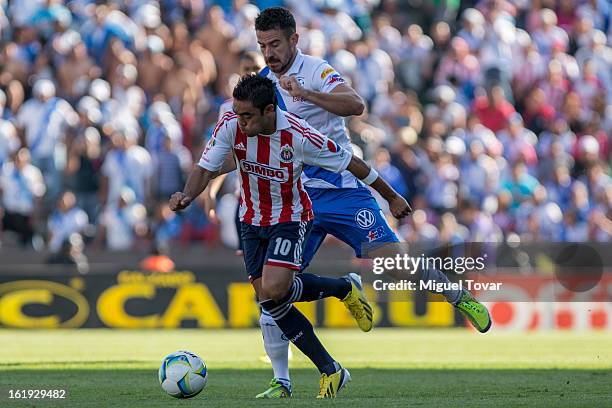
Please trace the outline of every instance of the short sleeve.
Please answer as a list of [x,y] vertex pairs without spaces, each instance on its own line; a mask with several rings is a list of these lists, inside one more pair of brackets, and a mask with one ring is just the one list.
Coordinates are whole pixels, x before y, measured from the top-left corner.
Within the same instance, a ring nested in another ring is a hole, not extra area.
[[231,125],[232,119],[226,116],[216,123],[215,129],[211,138],[205,147],[198,165],[207,170],[214,172],[219,170],[227,157],[232,147],[232,127]]
[[315,69],[313,79],[313,83],[315,90],[326,93],[330,93],[334,88],[343,83],[345,83],[345,81],[341,75],[332,67],[326,62],[324,62]]
[[333,141],[320,133],[302,120],[305,130],[302,141],[303,147],[303,162],[308,165],[317,166],[336,173],[346,170],[352,157],[352,153],[343,148]]

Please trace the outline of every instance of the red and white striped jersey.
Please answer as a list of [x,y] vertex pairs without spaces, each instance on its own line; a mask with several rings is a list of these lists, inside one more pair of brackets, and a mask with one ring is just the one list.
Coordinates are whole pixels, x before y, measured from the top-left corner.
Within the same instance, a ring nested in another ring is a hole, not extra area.
[[199,165],[203,168],[213,172],[219,170],[227,156],[232,150],[240,175],[241,190],[240,207],[240,220],[246,223],[258,226],[267,226],[282,222],[299,221],[308,221],[313,219],[313,215],[311,202],[300,181],[303,165],[314,165],[338,173],[346,169],[352,157],[351,153],[317,131],[305,121],[292,114],[276,108],[276,131],[272,134],[249,137],[239,129],[236,113],[226,112],[218,122],[211,138],[203,152]]

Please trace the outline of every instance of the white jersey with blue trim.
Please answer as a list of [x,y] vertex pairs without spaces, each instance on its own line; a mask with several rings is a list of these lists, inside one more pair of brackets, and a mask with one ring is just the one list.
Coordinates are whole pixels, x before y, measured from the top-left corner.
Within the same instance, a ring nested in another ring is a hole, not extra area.
[[[268,67],[266,67],[259,73],[275,82],[278,102],[279,107],[307,121],[310,125],[345,149],[352,153],[352,148],[350,139],[347,133],[344,118],[329,112],[315,104],[304,99],[291,96],[288,92],[280,86],[279,79]],[[329,93],[337,86],[345,82],[339,73],[324,60],[304,54],[298,49],[294,62],[284,76],[295,76],[297,80],[304,88],[315,91]],[[305,166],[302,175],[302,182],[306,187],[317,188],[356,188],[361,184],[350,172],[345,171],[340,174],[336,174],[322,168],[310,166]]]

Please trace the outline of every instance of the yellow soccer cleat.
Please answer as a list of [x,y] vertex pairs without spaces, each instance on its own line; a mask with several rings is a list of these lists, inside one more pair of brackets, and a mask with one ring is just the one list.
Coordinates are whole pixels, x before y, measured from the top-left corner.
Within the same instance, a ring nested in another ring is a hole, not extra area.
[[273,378],[270,383],[269,388],[265,391],[255,396],[255,398],[260,399],[271,399],[290,398],[292,394],[290,385],[287,386],[277,379]]
[[339,391],[346,386],[346,385],[351,379],[350,374],[348,370],[341,367],[338,371],[328,376],[327,374],[322,374],[320,380],[320,390],[317,399],[331,398],[335,398],[338,392]]
[[471,323],[479,332],[486,333],[491,328],[492,320],[486,306],[477,301],[469,291],[464,290],[459,300],[455,305],[455,306]]
[[350,273],[344,277],[351,283],[351,290],[342,301],[355,319],[359,327],[362,331],[367,332],[371,330],[373,325],[373,312],[371,307],[368,302],[363,289],[360,276],[354,273]]

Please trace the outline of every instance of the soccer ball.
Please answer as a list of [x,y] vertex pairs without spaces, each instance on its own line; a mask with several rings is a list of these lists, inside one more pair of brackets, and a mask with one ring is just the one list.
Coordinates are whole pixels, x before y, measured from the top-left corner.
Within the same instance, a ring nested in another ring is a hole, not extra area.
[[207,380],[207,370],[205,362],[197,355],[189,351],[182,350],[171,354],[164,358],[158,373],[160,383],[165,392],[171,396],[177,398],[190,398],[200,393],[206,384]]

